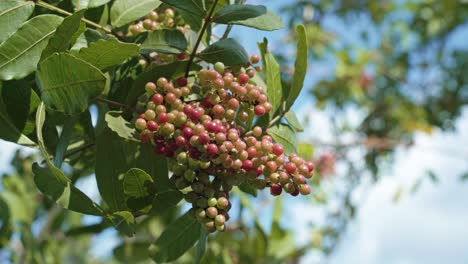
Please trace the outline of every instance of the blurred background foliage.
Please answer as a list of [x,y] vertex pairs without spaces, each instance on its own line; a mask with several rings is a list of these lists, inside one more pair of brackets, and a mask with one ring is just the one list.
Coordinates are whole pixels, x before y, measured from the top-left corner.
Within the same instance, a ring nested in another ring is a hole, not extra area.
[[[436,129],[451,130],[455,121],[468,101],[468,49],[465,36],[460,36],[459,30],[467,27],[468,2],[461,0],[378,1],[348,0],[291,1],[282,3],[282,16],[289,28],[282,45],[294,46],[296,36],[294,26],[299,23],[305,23],[308,32],[310,53],[309,87],[305,87],[316,107],[326,114],[332,126],[326,141],[312,135],[320,133],[316,131],[302,135],[299,150],[301,156],[314,158],[322,183],[317,182],[309,202],[311,207],[321,209],[325,219],[319,223],[311,223],[309,242],[305,245],[298,246],[291,230],[285,227],[282,207],[288,200],[274,200],[262,194],[254,205],[243,192],[237,192],[236,205],[238,212],[226,232],[209,237],[205,256],[201,259],[201,263],[297,263],[305,253],[316,252],[325,261],[328,255],[332,254],[348,224],[356,214],[359,206],[352,198],[353,191],[367,178],[374,183],[380,179],[380,172],[392,164],[392,153],[398,147],[412,147],[415,132],[430,133]],[[12,163],[13,170],[2,177],[0,201],[0,263],[148,263],[146,249],[163,230],[163,226],[174,219],[178,212],[172,211],[160,216],[140,218],[136,237],[120,239],[112,254],[98,259],[90,253],[92,248],[104,247],[108,241],[97,239],[97,235],[111,228],[109,223],[91,221],[78,214],[61,209],[36,191],[30,167],[36,156],[18,152]],[[202,242],[181,258],[177,263],[191,263],[198,258],[204,244]],[[282,62],[284,76],[286,81],[294,66],[284,53],[278,52],[278,57]],[[438,176],[428,170],[427,175],[416,182],[410,192],[416,191],[425,181],[438,182]],[[70,175],[77,175],[75,181],[86,180],[90,172],[84,167],[79,171],[69,171]],[[261,208],[272,206],[271,216],[265,218]],[[357,122],[348,120],[350,112],[360,117]],[[403,190],[395,192],[395,201],[399,200]],[[314,123],[313,117],[305,122]],[[269,1],[256,1],[264,4]]]

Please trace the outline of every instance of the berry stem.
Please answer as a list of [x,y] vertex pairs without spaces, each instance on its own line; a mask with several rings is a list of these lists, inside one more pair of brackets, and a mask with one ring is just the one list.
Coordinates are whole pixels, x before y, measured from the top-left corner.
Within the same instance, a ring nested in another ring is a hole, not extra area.
[[98,102],[104,103],[115,106],[121,107],[129,111],[137,112],[133,109],[133,108],[125,104],[118,102],[114,101],[101,97],[97,97],[94,99]]
[[[37,5],[55,12],[68,16],[69,16],[74,14],[67,11],[50,4],[45,2],[41,0],[40,0],[36,2]],[[94,22],[84,18],[80,20],[87,24],[96,28],[102,30],[107,33],[110,34],[114,35],[121,40],[122,40],[120,36],[116,35],[112,30]]]
[[205,31],[206,31],[208,26],[211,22],[212,16],[218,3],[218,0],[215,0],[207,16],[204,20],[204,23],[193,50],[190,55],[190,57],[186,68],[185,75],[186,79],[189,75],[190,69],[192,65],[197,51],[204,35]]

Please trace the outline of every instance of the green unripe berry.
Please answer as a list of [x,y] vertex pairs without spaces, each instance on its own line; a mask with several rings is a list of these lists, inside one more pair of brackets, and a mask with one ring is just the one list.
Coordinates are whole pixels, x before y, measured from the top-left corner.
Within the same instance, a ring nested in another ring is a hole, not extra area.
[[200,168],[205,169],[209,168],[211,164],[211,162],[209,161],[205,161],[207,162],[200,162],[199,165],[200,163]]
[[217,206],[218,208],[223,210],[227,208],[229,204],[229,200],[225,197],[219,197],[217,200]]
[[165,123],[161,128],[160,131],[163,136],[168,136],[172,134],[174,132],[175,128],[173,124],[169,123]]
[[195,214],[196,218],[201,221],[205,219],[206,218],[206,214],[205,210],[204,210],[200,208],[198,209],[196,209]]
[[191,191],[186,194],[185,194],[184,198],[187,202],[191,203],[195,203],[199,196],[198,195],[198,194],[192,191]]
[[188,160],[188,156],[186,152],[180,152],[177,156],[177,161],[182,164],[186,164]]
[[211,197],[213,198],[208,199],[208,206],[213,207],[217,206],[217,199],[215,197]]
[[200,182],[196,182],[191,185],[192,190],[196,192],[197,193],[202,193],[204,189],[204,185]]
[[225,225],[216,225],[216,230],[221,232],[225,230]]
[[212,188],[205,188],[203,192],[203,195],[208,198],[210,198],[214,196],[215,192],[216,191]]
[[155,111],[154,111],[150,109],[148,109],[145,113],[145,118],[148,120],[155,120],[156,116],[156,115]]
[[190,169],[189,169],[187,170],[186,170],[184,174],[184,178],[188,181],[191,182],[195,179],[196,175],[195,171],[194,171]]
[[225,70],[225,65],[221,62],[217,62],[216,64],[215,62],[214,68],[218,73],[223,74]]
[[206,198],[202,197],[198,198],[196,201],[196,205],[201,208],[206,208],[208,207],[207,200]]
[[154,111],[156,108],[156,104],[153,103],[155,102],[149,101],[146,106],[146,108]]

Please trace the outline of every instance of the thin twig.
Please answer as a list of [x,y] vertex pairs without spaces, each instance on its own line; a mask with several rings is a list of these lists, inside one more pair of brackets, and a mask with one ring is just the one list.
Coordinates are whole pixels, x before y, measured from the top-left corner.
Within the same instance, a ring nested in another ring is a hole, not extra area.
[[95,146],[95,143],[89,143],[84,145],[83,145],[66,153],[64,156],[64,160],[65,159],[81,152],[85,150],[94,146]]
[[218,0],[215,0],[211,8],[207,17],[205,17],[203,26],[197,40],[193,50],[190,55],[190,58],[188,62],[185,74],[186,79],[189,75],[190,70],[197,51],[201,42],[205,32],[208,26],[211,22],[212,16],[214,12],[218,2]]
[[114,101],[101,97],[97,97],[94,99],[98,102],[105,103],[111,105],[120,107],[132,112],[135,112],[135,110],[131,107],[125,104],[118,102]]

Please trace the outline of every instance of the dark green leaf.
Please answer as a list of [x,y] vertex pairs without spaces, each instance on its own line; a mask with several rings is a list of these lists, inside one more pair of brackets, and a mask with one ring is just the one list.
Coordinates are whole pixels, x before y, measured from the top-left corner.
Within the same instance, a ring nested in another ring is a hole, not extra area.
[[81,20],[83,17],[85,10],[82,10],[70,16],[65,18],[54,34],[50,39],[46,47],[42,52],[40,61],[41,61],[53,54],[55,52],[60,52],[67,51],[69,48],[74,34],[78,32],[82,23]]
[[152,208],[150,212],[150,214],[155,215],[161,215],[168,210],[174,207],[181,201],[184,196],[183,195],[180,191],[174,190],[167,190],[156,193],[152,202]]
[[63,20],[61,17],[54,15],[41,15],[35,17],[23,24],[19,30],[14,33],[11,37],[0,45],[0,80],[20,79],[23,78],[36,70],[41,53],[46,46],[50,37],[53,35],[56,29]]
[[112,211],[121,211],[127,209],[124,193],[123,184],[124,175],[129,169],[134,167],[133,165],[138,145],[132,142],[127,142],[123,140],[116,134],[109,129],[105,129],[97,138],[96,170],[96,178],[100,194]]
[[221,8],[216,12],[213,18],[213,22],[220,24],[231,24],[232,22],[245,20],[253,18],[258,17],[267,13],[266,7],[261,5],[252,5],[244,4],[246,5],[237,4],[232,5],[228,5]]
[[9,0],[2,0],[0,3],[0,23],[1,27],[0,34],[0,44],[4,41],[12,34],[27,20],[32,13],[34,9],[34,3],[31,1]]
[[140,144],[138,154],[136,162],[135,167],[142,169],[152,177],[155,183],[157,192],[165,191],[171,189],[169,179],[168,166],[166,157],[162,155],[155,154],[153,148],[151,144]]
[[246,51],[235,39],[229,38],[214,43],[197,55],[204,60],[211,63],[222,62],[227,66],[242,65],[248,63],[249,59]]
[[118,211],[120,212],[115,212],[108,216],[107,217],[111,222],[116,229],[130,237],[134,235],[135,233],[135,229],[136,225],[134,216],[129,212],[127,211]]
[[88,106],[90,99],[100,94],[103,90],[106,82],[105,77],[100,70],[88,63],[69,54],[63,53],[58,54],[54,54],[40,63],[37,75],[40,82],[40,86],[42,93],[42,99],[49,107],[69,115],[83,112]]
[[255,221],[255,226],[256,234],[253,240],[253,245],[254,253],[257,259],[264,259],[266,256],[268,248],[268,238],[264,231],[263,230],[258,221]]
[[161,3],[160,1],[156,0],[116,0],[113,4],[110,11],[111,24],[115,27],[120,27],[136,20],[146,15],[151,11],[157,8]]
[[206,14],[204,9],[203,0],[163,0],[161,1],[175,8],[181,14],[184,19],[191,27],[196,32],[200,30],[202,26],[202,22]]
[[196,251],[195,260],[193,261],[197,264],[199,264],[204,255],[206,250],[206,246],[208,237],[208,233],[206,231],[202,230],[201,233],[201,235],[197,244]]
[[154,244],[151,245],[149,249],[151,258],[157,262],[169,262],[175,260],[181,256],[194,245],[199,238],[201,233],[201,224],[188,212],[170,224],[164,231]]
[[263,43],[259,43],[259,46],[263,60],[263,67],[265,71],[266,77],[267,90],[267,94],[269,101],[272,105],[272,109],[270,113],[270,118],[273,118],[280,107],[283,101],[280,67],[273,55],[268,51],[266,39]]
[[4,246],[2,245],[3,240],[9,240],[10,237],[12,233],[10,229],[11,229],[12,226],[10,222],[11,215],[10,214],[10,209],[6,201],[0,195],[0,246]]
[[304,130],[299,121],[295,113],[291,110],[285,114],[285,118],[288,123],[297,131],[295,132],[303,132]]
[[35,127],[35,119],[34,114],[41,100],[31,87],[31,83],[22,79],[21,81],[7,81],[0,84],[1,95],[11,121],[22,134],[27,135],[33,132]]
[[270,11],[267,11],[267,13],[263,15],[245,20],[233,21],[232,20],[231,24],[241,25],[254,28],[265,31],[272,31],[284,28],[284,25],[281,19],[281,17],[274,13]]
[[125,139],[134,141],[138,141],[136,138],[137,133],[136,130],[133,125],[122,117],[122,111],[110,111],[105,114],[105,119],[109,128],[116,133],[121,137]]
[[302,89],[304,84],[304,80],[307,72],[308,58],[308,46],[306,32],[304,25],[299,25],[296,27],[297,39],[298,37],[297,50],[296,55],[295,68],[291,89],[288,93],[286,103],[286,110],[290,109],[296,99],[299,95]]
[[138,199],[142,203],[141,206],[142,208],[146,207],[151,206],[152,202],[151,198],[148,197],[151,192],[150,190],[153,184],[153,179],[145,171],[136,168],[132,168],[125,174],[123,182],[124,188],[124,192],[126,199]]
[[54,165],[59,168],[61,167],[64,157],[66,151],[70,142],[72,135],[74,127],[78,119],[78,116],[71,116],[71,117],[66,120],[65,120],[61,134],[59,140],[56,150],[55,156],[54,159]]
[[93,8],[101,6],[110,2],[110,0],[72,0],[73,5],[74,5],[76,10],[86,9]]
[[[15,125],[12,120],[8,114],[7,109],[4,102],[2,97],[0,97],[0,138],[8,141],[27,146],[35,146],[36,144],[27,137],[21,133]],[[5,88],[0,87],[0,91]]]
[[150,53],[154,51],[163,53],[176,54],[182,53],[186,51],[188,44],[184,34],[177,30],[170,30],[164,29],[155,31],[149,33],[146,39],[143,43],[141,48],[141,52],[146,54]]
[[103,215],[103,211],[87,196],[74,186],[72,186],[70,180],[64,175],[59,179],[51,172],[50,167],[46,168],[40,167],[37,163],[33,163],[33,171],[35,175],[34,180],[39,190],[62,206],[67,209],[85,214],[94,215],[98,216]]
[[276,143],[281,143],[284,147],[285,153],[290,154],[288,153],[296,152],[296,148],[297,144],[296,135],[293,129],[287,125],[282,124],[278,124],[278,125],[272,127],[267,130],[267,132],[273,139]]
[[117,247],[113,251],[114,257],[121,263],[137,263],[144,262],[148,261],[148,247],[150,246],[150,242],[134,242],[130,243],[123,243]]
[[96,67],[102,70],[108,69],[110,67],[121,64],[126,60],[134,56],[138,55],[140,47],[136,44],[130,43],[125,43],[118,41],[114,39],[108,40],[99,40],[90,44],[88,48],[82,48],[77,55],[80,58],[90,63]]
[[248,194],[252,195],[253,197],[257,197],[257,189],[249,183],[247,182],[245,182],[239,185],[239,189]]

